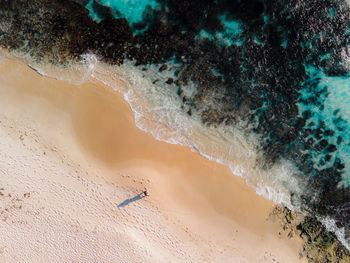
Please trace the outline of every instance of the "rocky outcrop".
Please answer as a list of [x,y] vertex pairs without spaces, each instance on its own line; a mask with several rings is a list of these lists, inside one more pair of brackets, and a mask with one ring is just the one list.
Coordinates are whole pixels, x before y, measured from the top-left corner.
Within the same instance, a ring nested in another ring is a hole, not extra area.
[[332,262],[343,263],[350,262],[350,253],[337,239],[334,233],[327,231],[325,227],[314,217],[310,216],[305,217],[292,211],[285,207],[280,206],[276,206],[271,214],[271,218],[281,223],[282,228],[282,232],[286,234],[288,238],[292,238],[297,234],[301,236],[304,243],[301,255],[306,257],[309,263],[325,263]]
[[88,15],[88,11],[72,1],[63,0],[59,1],[40,0],[36,1],[8,1],[2,0],[0,3],[1,28],[0,26],[0,45],[11,50],[18,50],[30,54],[36,61],[44,61],[56,64],[66,64],[70,60],[80,60],[82,54],[90,52],[94,53],[100,56],[102,60],[114,64],[121,64],[124,58],[124,53],[132,36],[132,31],[125,19],[115,19],[110,17],[99,24],[94,22]]
[[81,5],[82,6],[86,6],[86,4],[90,1],[88,0],[72,0],[75,2]]

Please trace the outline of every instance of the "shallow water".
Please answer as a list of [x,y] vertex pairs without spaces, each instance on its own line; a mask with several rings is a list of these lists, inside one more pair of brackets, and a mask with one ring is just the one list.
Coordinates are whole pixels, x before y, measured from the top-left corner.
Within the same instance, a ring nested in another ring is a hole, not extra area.
[[236,20],[232,20],[227,18],[227,15],[223,14],[218,17],[220,22],[224,25],[224,30],[213,33],[208,32],[204,29],[201,30],[197,36],[197,39],[208,39],[213,41],[217,41],[219,43],[223,45],[229,46],[233,45],[242,46],[243,42],[244,42],[244,38],[240,38],[241,35],[243,31],[242,26],[240,22]]
[[316,128],[323,126],[330,131],[326,138],[319,139],[311,135],[309,137],[315,139],[316,143],[325,140],[330,144],[337,146],[337,151],[332,152],[325,148],[318,151],[311,150],[310,153],[315,164],[314,168],[321,170],[329,168],[333,166],[336,159],[339,158],[345,165],[343,176],[343,184],[349,187],[350,179],[350,142],[349,138],[350,104],[350,76],[336,76],[332,77],[328,76],[323,72],[311,66],[306,66],[307,75],[311,78],[304,84],[305,88],[300,91],[299,107],[301,115],[306,111],[310,111],[311,115],[306,124],[306,128]]
[[[132,26],[143,21],[146,17],[152,15],[153,10],[155,10],[159,7],[159,3],[155,0],[101,0],[100,3],[105,6],[109,7],[113,10],[113,14],[115,18],[126,18],[129,23]],[[93,1],[95,0],[91,0],[87,3],[86,7],[89,11],[90,16],[96,21],[100,22],[104,18],[100,16],[96,12],[93,7]],[[140,33],[144,32],[147,28],[147,27],[141,30],[135,30],[136,33]]]

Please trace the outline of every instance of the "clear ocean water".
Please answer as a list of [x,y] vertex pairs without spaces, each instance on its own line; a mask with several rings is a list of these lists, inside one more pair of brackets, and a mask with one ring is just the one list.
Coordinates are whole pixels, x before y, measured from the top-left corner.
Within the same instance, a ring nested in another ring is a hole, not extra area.
[[[130,25],[132,26],[143,21],[146,14],[147,16],[147,12],[151,12],[159,7],[159,3],[155,0],[101,0],[100,3],[111,8],[113,10],[113,14],[115,18],[126,18]],[[101,21],[103,18],[96,13],[93,8],[93,0],[90,0],[86,6],[89,11],[92,18],[97,21]],[[134,33],[141,33],[148,28],[143,29],[145,30],[138,30]]]
[[[344,183],[345,187],[350,185],[350,127],[350,76],[328,76],[323,72],[315,67],[305,65],[306,71],[309,76],[309,80],[304,83],[305,88],[300,91],[299,111],[302,115],[306,111],[311,112],[311,118],[309,118],[306,126],[309,128],[316,128],[323,125],[328,129],[334,131],[327,138],[328,143],[336,145],[338,151],[330,152],[326,149],[318,151],[309,151],[315,163],[315,168],[320,170],[328,168],[333,166],[336,159],[339,158],[345,165],[345,170],[343,174]],[[321,140],[310,135],[316,142]]]

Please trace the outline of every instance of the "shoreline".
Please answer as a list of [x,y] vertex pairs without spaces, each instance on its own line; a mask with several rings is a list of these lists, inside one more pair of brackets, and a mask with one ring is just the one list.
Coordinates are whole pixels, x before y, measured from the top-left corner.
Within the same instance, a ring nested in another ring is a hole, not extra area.
[[[167,144],[156,140],[151,135],[140,130],[135,126],[132,111],[120,94],[98,82],[87,83],[77,86],[61,81],[41,76],[21,62],[6,59],[0,63],[0,80],[2,105],[6,105],[1,112],[3,116],[9,117],[7,127],[14,126],[15,120],[26,123],[26,126],[17,125],[18,130],[28,127],[35,131],[31,137],[30,147],[24,151],[22,155],[30,155],[31,149],[42,148],[44,141],[54,146],[50,162],[62,164],[67,174],[77,169],[76,173],[69,177],[75,183],[64,187],[74,190],[78,180],[86,181],[90,186],[90,191],[100,197],[93,201],[86,196],[78,201],[84,204],[97,201],[95,208],[111,217],[118,215],[125,221],[125,225],[113,225],[108,219],[104,229],[97,225],[102,223],[92,216],[88,210],[83,218],[77,213],[71,219],[81,223],[76,238],[82,238],[84,231],[94,237],[93,226],[98,229],[96,236],[105,241],[109,239],[124,245],[122,238],[108,235],[107,226],[115,233],[123,233],[137,248],[125,243],[125,249],[120,255],[127,257],[134,247],[139,253],[135,261],[157,262],[162,260],[152,248],[160,248],[163,259],[173,257],[169,262],[207,262],[275,262],[306,262],[299,259],[298,253],[301,249],[301,239],[297,238],[288,240],[278,237],[279,225],[266,219],[275,204],[259,196],[245,184],[244,179],[232,175],[228,168],[205,159],[187,147]],[[150,191],[150,197],[133,202],[121,209],[116,209],[117,205],[139,193],[145,186]],[[118,193],[117,198],[108,195],[107,210],[99,208],[97,204],[106,198],[105,188]],[[42,203],[50,207],[58,202],[48,199]],[[46,154],[33,161],[32,165],[48,158]],[[39,199],[46,200],[46,194],[37,190]],[[67,207],[76,201],[68,198],[64,200]],[[126,233],[131,221],[136,230]],[[29,199],[25,201],[34,209],[37,205]],[[15,217],[27,217],[17,210]],[[14,257],[4,250],[3,257]],[[99,247],[102,256],[107,247]],[[20,230],[12,226],[13,234]],[[143,258],[142,251],[147,251],[147,257]],[[161,232],[151,230],[160,226]],[[129,210],[137,215],[137,219],[130,214]],[[49,173],[55,171],[45,166]],[[2,173],[2,183],[7,182]],[[11,188],[21,188],[13,183]],[[47,213],[53,217],[55,210]],[[174,240],[178,240],[177,245],[171,245]],[[26,111],[26,120],[21,114]],[[22,139],[13,142],[21,144]],[[177,250],[177,246],[181,246],[181,252]],[[148,238],[154,241],[151,246]],[[12,136],[11,129],[7,135]],[[35,140],[35,133],[39,139]]]

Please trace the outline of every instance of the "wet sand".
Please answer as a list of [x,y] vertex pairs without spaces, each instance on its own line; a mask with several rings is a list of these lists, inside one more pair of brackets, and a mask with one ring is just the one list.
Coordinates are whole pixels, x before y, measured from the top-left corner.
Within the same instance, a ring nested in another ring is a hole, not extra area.
[[[206,159],[186,147],[168,144],[158,141],[135,126],[132,111],[121,95],[110,88],[93,80],[81,85],[71,85],[66,82],[41,76],[23,63],[15,60],[5,59],[0,63],[0,188],[4,188],[0,197],[2,223],[0,231],[5,234],[0,236],[0,258],[8,262],[45,262],[49,258],[53,262],[165,262],[306,262],[299,259],[302,241],[298,238],[288,240],[279,236],[280,226],[268,219],[273,203],[259,196],[247,186],[242,178],[232,175],[228,168]],[[151,195],[140,199],[136,196],[146,187]]]

